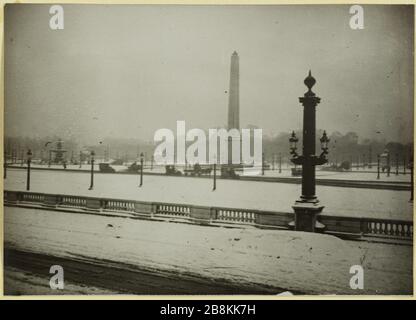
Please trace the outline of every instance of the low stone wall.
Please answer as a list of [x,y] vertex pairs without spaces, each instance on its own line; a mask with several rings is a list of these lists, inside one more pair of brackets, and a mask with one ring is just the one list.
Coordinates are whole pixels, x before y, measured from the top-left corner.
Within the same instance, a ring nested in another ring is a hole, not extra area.
[[60,199],[59,195],[55,195],[45,194],[44,199],[42,205],[48,207],[55,207],[59,205],[60,203]]
[[89,198],[87,199],[86,200],[86,209],[89,210],[98,211],[102,211],[103,209],[102,202],[98,199]]
[[294,220],[294,214],[292,213],[281,213],[277,214],[272,212],[261,212],[257,214],[256,218],[256,225],[267,227],[271,227],[282,228],[287,229],[289,225],[290,222]]
[[[164,218],[171,220],[176,219],[202,225],[209,225],[228,224],[235,227],[248,226],[273,229],[290,229],[294,219],[294,212],[277,212],[231,208],[209,207],[205,206],[149,202],[115,199],[86,197],[69,195],[49,194],[5,190],[4,195],[4,205],[37,205],[56,209],[56,210],[68,208],[80,209],[84,211],[99,212],[103,214],[107,212],[117,212],[130,213],[132,217],[155,219]],[[375,219],[348,217],[317,215],[318,221],[324,225],[322,232],[328,233],[347,238],[373,237],[406,240],[413,241],[413,221],[382,219]]]
[[156,206],[152,203],[138,202],[135,202],[134,206],[134,210],[136,213],[152,216],[152,213],[155,212],[154,206]]
[[213,211],[210,207],[198,206],[192,206],[191,208],[190,215],[190,219],[192,219],[194,223],[201,224],[210,224],[215,217],[213,217],[212,211]]
[[330,232],[338,232],[355,234],[359,234],[363,232],[362,223],[362,219],[358,218],[348,217],[337,217],[321,215],[319,221],[325,225],[325,231]]

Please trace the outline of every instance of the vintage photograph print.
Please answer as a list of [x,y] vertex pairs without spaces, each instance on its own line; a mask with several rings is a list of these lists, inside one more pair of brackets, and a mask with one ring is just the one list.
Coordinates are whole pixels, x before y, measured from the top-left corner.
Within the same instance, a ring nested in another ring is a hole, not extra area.
[[6,4],[4,10],[4,295],[269,295],[276,296],[331,295],[413,295],[413,207],[414,5],[132,5]]

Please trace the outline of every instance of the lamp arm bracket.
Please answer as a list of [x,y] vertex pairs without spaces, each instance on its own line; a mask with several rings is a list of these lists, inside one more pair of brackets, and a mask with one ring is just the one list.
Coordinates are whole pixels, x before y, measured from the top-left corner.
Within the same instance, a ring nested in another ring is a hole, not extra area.
[[314,157],[313,162],[314,160],[314,165],[322,165],[328,162],[328,158],[327,160],[326,155],[327,154],[324,150],[319,156],[320,157]]
[[291,158],[291,160],[294,164],[298,165],[302,165],[303,164],[305,159],[304,160],[304,156],[300,156],[296,154],[295,155],[294,153],[293,158]]

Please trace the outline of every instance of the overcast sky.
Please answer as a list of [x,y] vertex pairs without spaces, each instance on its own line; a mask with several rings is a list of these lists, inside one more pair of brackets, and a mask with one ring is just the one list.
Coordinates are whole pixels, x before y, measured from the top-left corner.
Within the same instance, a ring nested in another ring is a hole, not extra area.
[[227,124],[227,95],[231,54],[235,49],[240,55],[240,126],[256,125],[269,135],[300,128],[302,124],[302,108],[297,99],[306,91],[303,81],[310,68],[317,82],[313,90],[323,99],[317,110],[317,127],[328,131],[357,132],[361,138],[382,138],[395,141],[409,141],[413,135],[413,8],[400,6],[364,6],[365,30],[352,30],[349,26],[349,6],[146,6],[64,5],[64,30],[50,30],[49,25],[49,5],[7,5],[5,17],[5,35],[6,135],[30,136],[60,135],[64,140],[72,136],[86,143],[94,143],[110,136],[153,140],[153,133],[160,128],[175,128],[177,120],[185,120],[188,128],[213,128]]

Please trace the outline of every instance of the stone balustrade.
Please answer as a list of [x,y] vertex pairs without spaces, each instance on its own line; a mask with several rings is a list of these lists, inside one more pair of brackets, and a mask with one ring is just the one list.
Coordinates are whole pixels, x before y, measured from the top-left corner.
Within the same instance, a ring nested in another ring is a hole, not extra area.
[[[129,213],[133,217],[153,219],[165,218],[169,220],[179,220],[202,225],[226,225],[238,227],[245,226],[251,226],[259,228],[276,229],[291,229],[289,224],[294,218],[293,212],[276,212],[256,210],[191,205],[127,200],[78,196],[16,191],[4,191],[4,204],[9,206],[18,205],[36,205],[47,208],[62,209],[68,208],[79,209],[86,212],[99,212],[103,215],[107,212],[120,212]],[[322,232],[336,235],[345,238],[375,237],[408,240],[413,241],[413,221],[378,219],[319,215],[317,220],[325,226]]]

